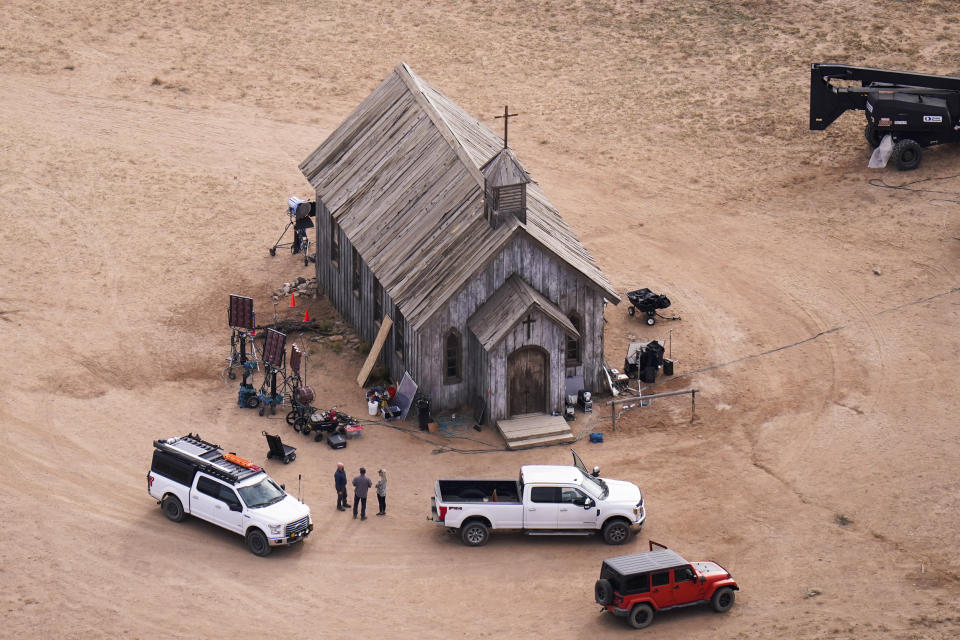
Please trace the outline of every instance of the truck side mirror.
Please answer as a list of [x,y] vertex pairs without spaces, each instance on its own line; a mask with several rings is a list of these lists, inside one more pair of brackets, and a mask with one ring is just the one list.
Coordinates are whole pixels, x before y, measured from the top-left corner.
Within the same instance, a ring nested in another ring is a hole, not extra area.
[[285,484],[281,484],[280,486],[283,491],[285,491]]
[[590,498],[589,497],[585,499],[583,507],[586,510],[591,509],[594,505],[594,501]]
[[230,503],[229,506],[230,511],[237,512],[241,512],[242,510],[242,506],[238,503]]

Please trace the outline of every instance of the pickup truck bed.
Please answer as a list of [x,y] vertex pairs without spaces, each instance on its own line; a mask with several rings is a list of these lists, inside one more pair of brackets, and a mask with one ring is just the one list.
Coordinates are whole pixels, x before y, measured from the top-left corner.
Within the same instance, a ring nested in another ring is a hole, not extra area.
[[478,502],[520,503],[520,495],[518,483],[514,480],[482,480],[458,479],[456,480],[437,480],[437,488],[442,502],[466,503]]

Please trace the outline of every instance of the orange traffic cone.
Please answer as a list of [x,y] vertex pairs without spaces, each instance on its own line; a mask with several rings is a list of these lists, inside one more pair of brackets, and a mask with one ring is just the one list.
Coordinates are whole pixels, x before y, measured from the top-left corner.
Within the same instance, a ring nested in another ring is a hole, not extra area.
[[290,296],[289,307],[294,308],[292,307],[296,307],[295,298],[294,293],[291,293]]
[[304,318],[304,322],[309,322],[309,311],[307,310],[305,310]]

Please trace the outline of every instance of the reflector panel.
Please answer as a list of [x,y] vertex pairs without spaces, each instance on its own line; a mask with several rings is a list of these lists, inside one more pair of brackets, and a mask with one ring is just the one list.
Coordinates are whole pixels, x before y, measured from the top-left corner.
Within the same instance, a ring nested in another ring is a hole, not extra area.
[[284,355],[286,335],[273,329],[268,329],[264,349],[263,360],[274,369],[278,369],[282,367]]
[[255,327],[254,319],[253,302],[252,298],[230,294],[229,298],[228,317],[229,327],[234,328],[246,329],[252,331]]
[[298,345],[294,344],[291,349],[289,364],[292,371],[298,376],[300,375],[300,369],[302,353]]

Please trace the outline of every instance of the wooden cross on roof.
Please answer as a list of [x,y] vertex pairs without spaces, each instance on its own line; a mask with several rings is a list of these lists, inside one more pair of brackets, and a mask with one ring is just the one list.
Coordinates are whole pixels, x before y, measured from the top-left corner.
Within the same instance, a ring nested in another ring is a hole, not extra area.
[[514,117],[519,114],[508,112],[508,106],[505,105],[504,112],[502,116],[496,116],[495,119],[504,119],[504,134],[503,138],[504,142],[504,148],[506,149],[508,145],[507,143],[508,135],[508,121],[510,117]]

